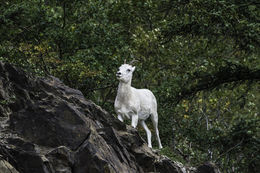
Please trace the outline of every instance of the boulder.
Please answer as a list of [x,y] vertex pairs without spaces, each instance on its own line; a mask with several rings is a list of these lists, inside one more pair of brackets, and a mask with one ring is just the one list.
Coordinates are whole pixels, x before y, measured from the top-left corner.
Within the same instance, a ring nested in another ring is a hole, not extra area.
[[3,173],[19,173],[10,163],[5,160],[0,160],[0,172]]
[[194,169],[184,167],[183,165],[173,161],[152,151],[140,136],[136,130],[122,123],[113,116],[89,100],[86,100],[82,93],[65,85],[58,79],[52,76],[42,78],[31,76],[18,68],[0,61],[0,155],[5,159],[0,161],[0,169],[4,170],[3,165],[8,165],[13,172],[28,173],[121,173],[135,173],[154,172],[171,173],[194,172]]
[[220,171],[216,165],[214,163],[210,162],[207,162],[201,165],[197,168],[197,173],[220,173]]

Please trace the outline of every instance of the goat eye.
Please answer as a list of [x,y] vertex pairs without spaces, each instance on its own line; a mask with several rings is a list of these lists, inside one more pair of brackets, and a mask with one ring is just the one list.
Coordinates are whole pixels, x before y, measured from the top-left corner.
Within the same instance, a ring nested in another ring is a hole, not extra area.
[[127,68],[127,72],[130,72],[132,70],[128,69]]

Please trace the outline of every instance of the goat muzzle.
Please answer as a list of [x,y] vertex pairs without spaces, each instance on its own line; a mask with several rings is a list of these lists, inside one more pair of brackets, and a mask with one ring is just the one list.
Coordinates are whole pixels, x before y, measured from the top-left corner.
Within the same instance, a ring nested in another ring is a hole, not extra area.
[[121,77],[121,72],[117,72],[116,75],[116,77]]

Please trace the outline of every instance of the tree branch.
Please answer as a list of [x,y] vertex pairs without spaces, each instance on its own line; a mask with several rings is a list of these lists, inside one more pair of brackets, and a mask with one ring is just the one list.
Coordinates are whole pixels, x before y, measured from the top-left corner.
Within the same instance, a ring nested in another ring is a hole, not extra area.
[[260,79],[260,69],[255,70],[249,69],[246,67],[241,66],[232,64],[229,64],[228,66],[221,69],[217,72],[216,73],[211,75],[211,74],[204,75],[203,77],[198,77],[198,81],[196,85],[189,88],[190,89],[185,88],[181,91],[177,97],[176,102],[177,103],[178,103],[183,99],[187,97],[189,97],[195,94],[200,91],[205,90],[213,89],[223,84],[228,83],[246,81],[259,81]]

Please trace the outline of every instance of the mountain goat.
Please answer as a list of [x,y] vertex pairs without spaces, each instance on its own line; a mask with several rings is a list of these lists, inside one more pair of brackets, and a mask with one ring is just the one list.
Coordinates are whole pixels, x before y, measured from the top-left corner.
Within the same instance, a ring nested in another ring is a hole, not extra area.
[[135,129],[137,125],[139,120],[147,135],[148,147],[152,148],[151,139],[151,132],[148,128],[145,122],[150,116],[154,127],[159,147],[161,149],[162,147],[159,135],[158,125],[157,102],[155,97],[151,91],[147,89],[137,89],[131,86],[132,77],[135,67],[129,64],[123,63],[125,64],[121,65],[116,75],[119,82],[116,99],[115,100],[114,107],[117,114],[118,118],[122,123],[125,118],[131,119],[131,126]]

